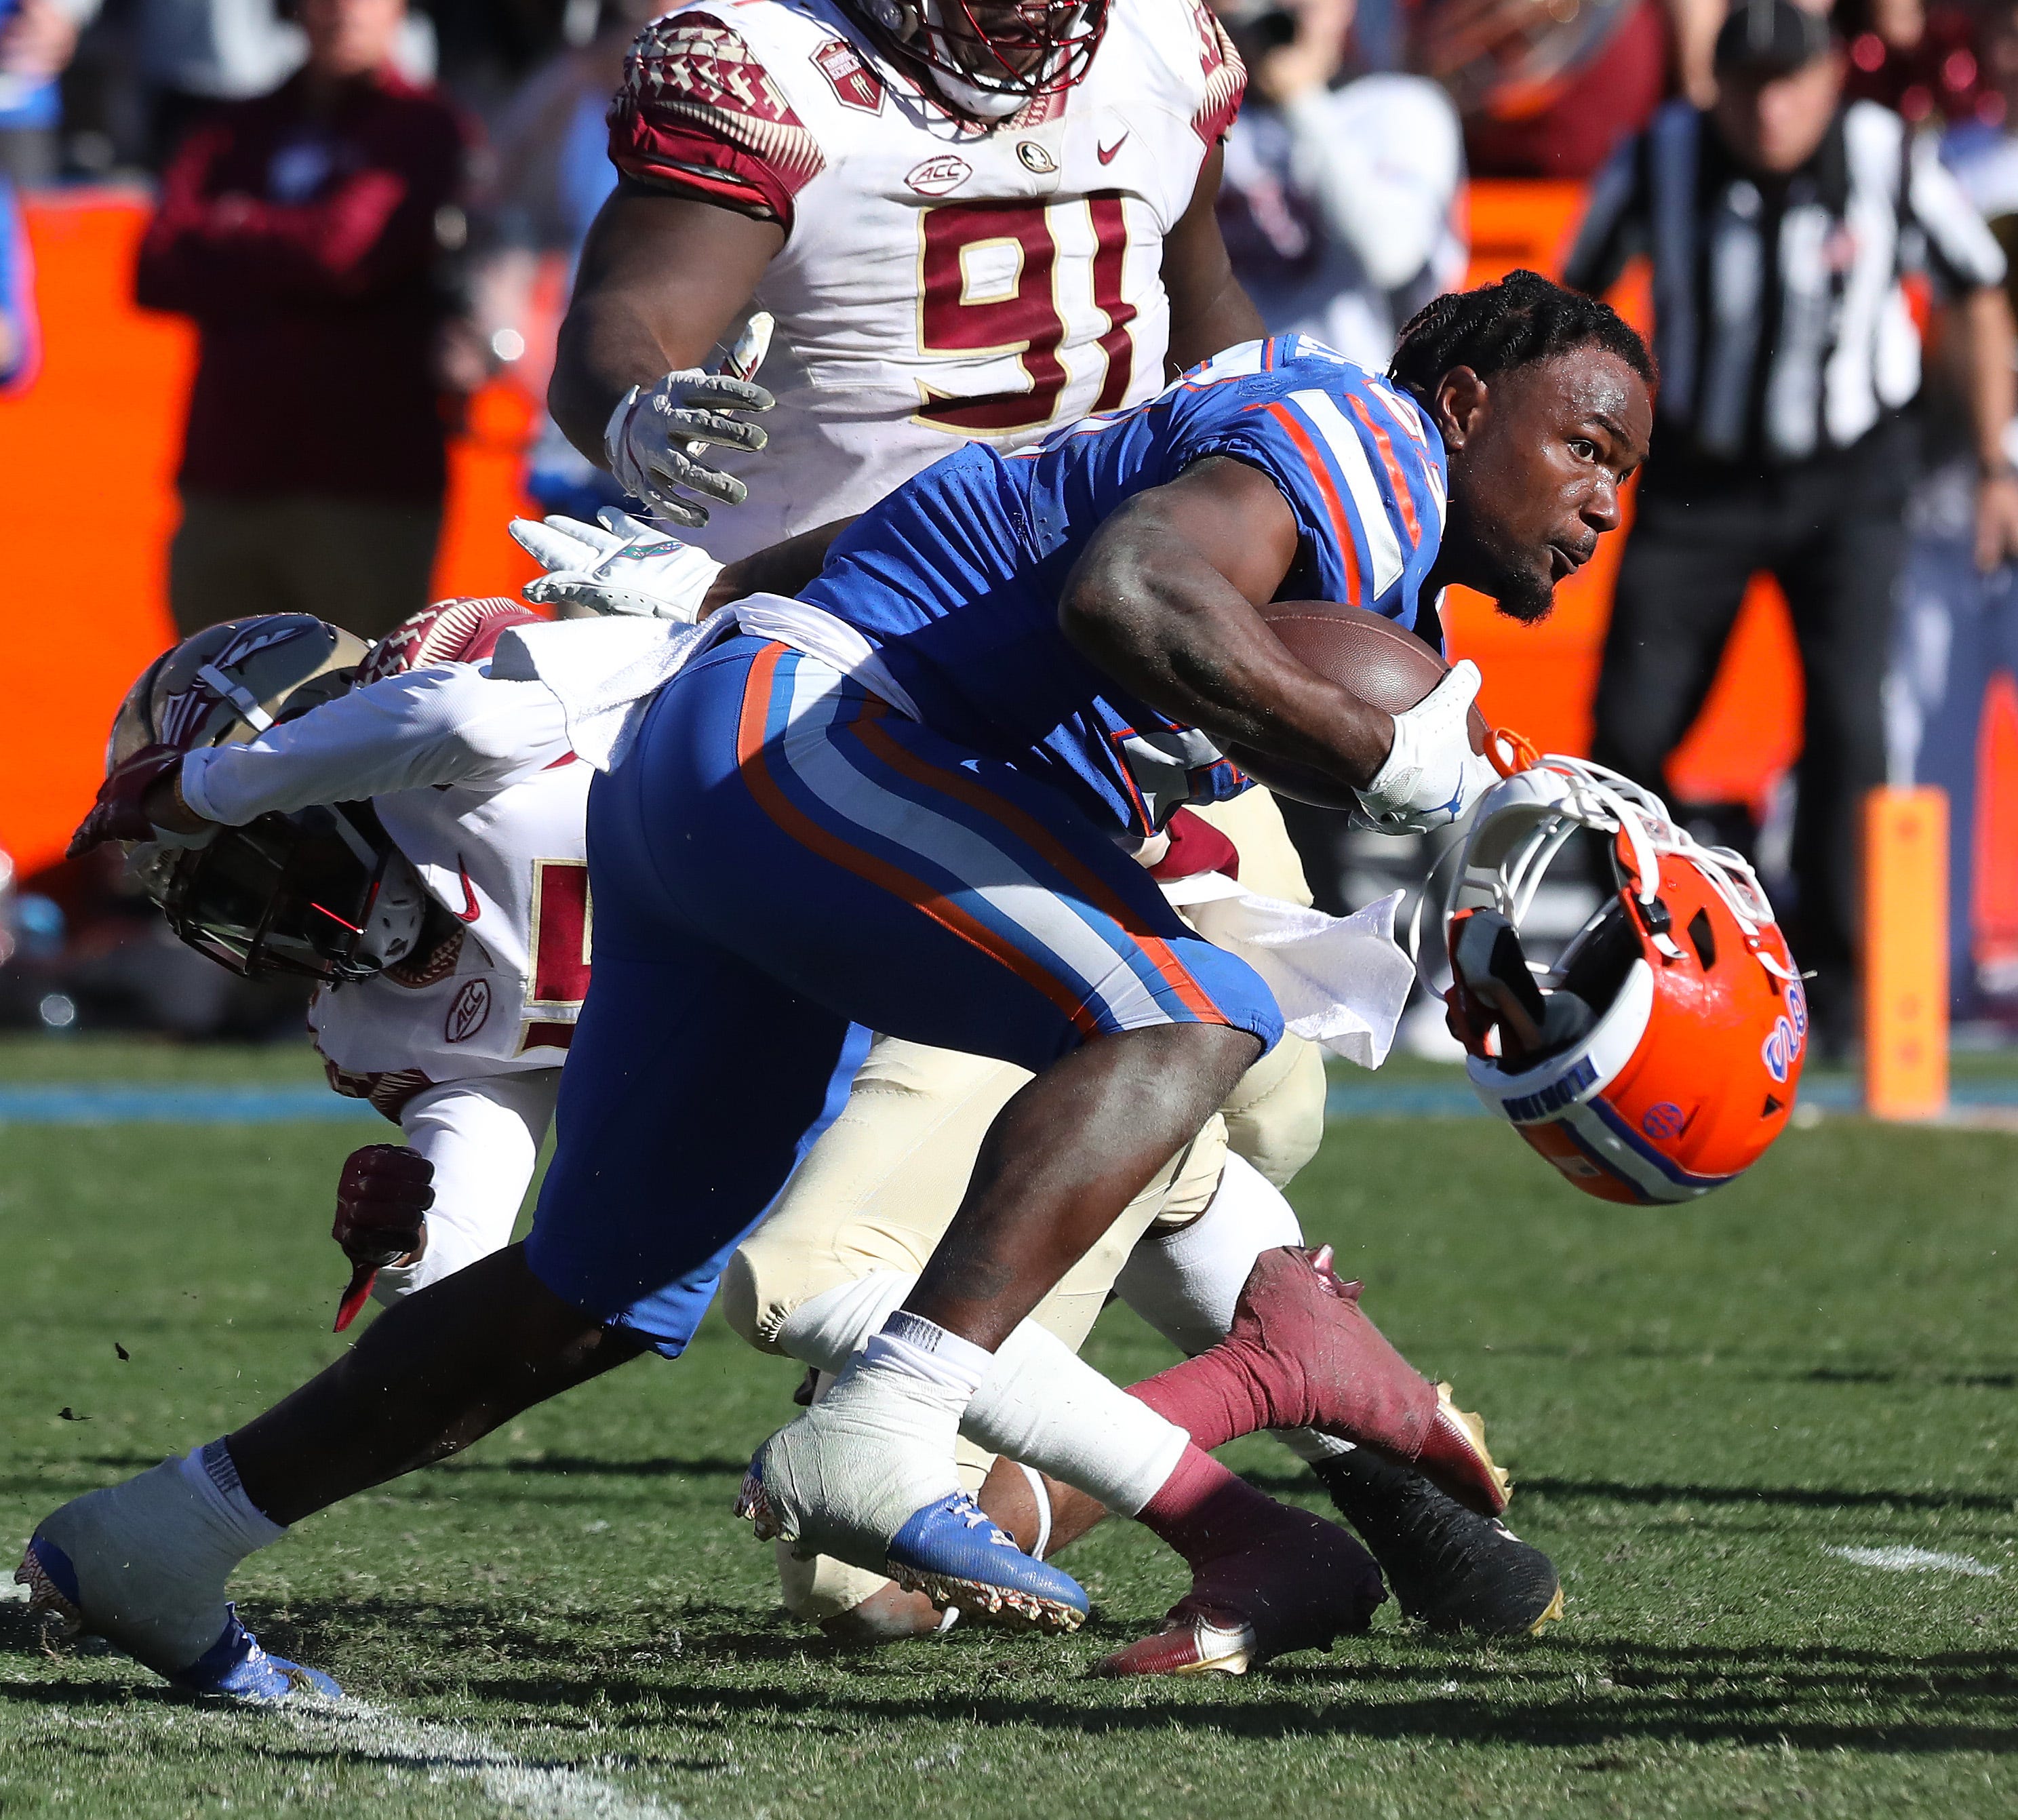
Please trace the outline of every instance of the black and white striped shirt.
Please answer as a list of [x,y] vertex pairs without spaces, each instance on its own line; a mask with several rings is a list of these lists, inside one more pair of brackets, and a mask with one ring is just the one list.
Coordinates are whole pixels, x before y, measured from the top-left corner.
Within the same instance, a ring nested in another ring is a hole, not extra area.
[[1853,444],[1886,414],[1911,402],[1920,386],[1920,346],[1901,280],[1906,273],[1925,270],[1948,295],[2002,281],[2005,262],[1995,241],[1940,161],[1932,139],[1911,137],[1900,116],[1873,103],[1857,101],[1840,111],[1813,158],[1782,182],[1756,179],[1733,161],[1707,117],[1685,103],[1672,103],[1600,173],[1564,277],[1567,284],[1593,294],[1607,288],[1635,254],[1651,255],[1662,441],[1700,460],[1780,465]]

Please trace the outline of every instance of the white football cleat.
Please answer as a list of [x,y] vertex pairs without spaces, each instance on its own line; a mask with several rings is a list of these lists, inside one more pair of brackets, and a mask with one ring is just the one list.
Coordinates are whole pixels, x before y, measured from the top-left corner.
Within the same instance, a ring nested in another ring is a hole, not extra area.
[[765,1443],[753,1460],[736,1507],[763,1538],[793,1541],[801,1555],[823,1553],[972,1615],[1060,1630],[1075,1628],[1088,1611],[1085,1594],[1069,1575],[1025,1554],[960,1487],[953,1445],[964,1398],[868,1362],[858,1355],[820,1401]]

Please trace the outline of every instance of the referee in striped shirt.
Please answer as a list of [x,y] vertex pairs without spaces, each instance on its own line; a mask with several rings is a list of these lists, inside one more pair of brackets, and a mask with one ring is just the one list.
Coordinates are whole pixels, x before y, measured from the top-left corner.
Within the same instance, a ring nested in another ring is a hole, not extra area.
[[1636,253],[1650,255],[1661,380],[1655,435],[1622,567],[1597,698],[1594,756],[1653,787],[1705,701],[1749,577],[1770,571],[1788,599],[1803,666],[1806,694],[1792,847],[1794,951],[1817,975],[1810,996],[1819,1043],[1839,1051],[1852,1030],[1857,905],[1856,816],[1863,794],[1886,778],[1881,690],[1916,441],[1909,410],[1920,388],[1920,347],[1902,278],[1923,270],[1935,291],[1937,332],[1952,338],[1966,371],[1980,469],[1977,556],[1986,568],[2018,548],[2018,482],[2002,444],[2012,414],[2013,331],[1998,246],[1940,164],[1930,140],[1915,140],[1898,115],[1871,102],[1841,103],[1844,55],[1824,18],[1785,0],[1740,0],[1716,41],[1718,100],[1709,110],[1673,103],[1600,175],[1565,276],[1572,288],[1601,292]]

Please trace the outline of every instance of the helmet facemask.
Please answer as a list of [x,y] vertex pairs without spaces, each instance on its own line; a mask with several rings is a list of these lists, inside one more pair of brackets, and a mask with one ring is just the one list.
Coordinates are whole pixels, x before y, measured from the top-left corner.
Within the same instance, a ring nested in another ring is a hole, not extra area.
[[[140,843],[128,848],[129,874],[163,910],[177,939],[244,977],[291,974],[331,982],[367,978],[412,953],[421,940],[429,902],[418,876],[385,834],[368,805],[352,803],[262,816],[242,827],[219,827],[199,847]],[[107,770],[145,746],[168,744],[188,750],[247,742],[349,691],[368,648],[352,634],[306,614],[284,613],[223,623],[192,635],[152,663],[121,704],[108,743]]]
[[418,874],[387,837],[368,804],[349,803],[263,816],[242,827],[222,828],[208,845],[168,855],[166,864],[143,867],[175,935],[185,943],[244,978],[291,974],[331,982],[367,979],[411,955],[420,944],[431,903]]
[[940,97],[955,111],[980,122],[1007,119],[1033,101],[1064,92],[1083,80],[1105,27],[1107,0],[865,0],[863,9],[898,57],[919,69]]

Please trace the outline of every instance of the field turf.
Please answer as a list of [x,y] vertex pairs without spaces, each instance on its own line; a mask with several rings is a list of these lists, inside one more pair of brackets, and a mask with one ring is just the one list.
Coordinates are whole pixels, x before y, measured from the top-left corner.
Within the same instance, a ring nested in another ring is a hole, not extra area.
[[[1294,1193],[1311,1235],[1333,1241],[1391,1336],[1488,1415],[1496,1450],[1520,1482],[1513,1520],[1561,1566],[1569,1619],[1536,1645],[1462,1647],[1413,1636],[1387,1607],[1369,1637],[1233,1681],[1106,1684],[1083,1677],[1099,1653],[1141,1632],[1182,1589],[1179,1572],[1140,1532],[1115,1525],[1065,1558],[1095,1597],[1098,1622],[1063,1643],[971,1630],[869,1656],[842,1654],[793,1627],[777,1610],[770,1559],[729,1513],[750,1447],[790,1413],[791,1368],[749,1353],[716,1322],[680,1364],[638,1363],[513,1424],[459,1460],[329,1513],[248,1565],[236,1593],[265,1641],[332,1670],[363,1702],[353,1712],[229,1712],[176,1699],[117,1655],[45,1652],[15,1605],[0,1605],[0,1815],[548,1817],[1157,1816],[1993,1815],[2018,1815],[2018,1138],[1994,1132],[1885,1130],[1846,1119],[1793,1132],[1750,1178],[1691,1210],[1613,1211],[1574,1197],[1504,1131],[1484,1121],[1341,1122]],[[55,1503],[228,1429],[337,1353],[327,1324],[342,1276],[326,1235],[335,1165],[371,1126],[0,1127],[0,1218],[9,1294],[0,1339],[0,1538],[8,1557]],[[0,1049],[0,1079],[295,1080],[302,1060],[113,1047]],[[1118,1377],[1155,1368],[1167,1352],[1119,1309],[1103,1320],[1094,1356]],[[1227,1455],[1273,1492],[1313,1502],[1286,1453],[1255,1440]]]

